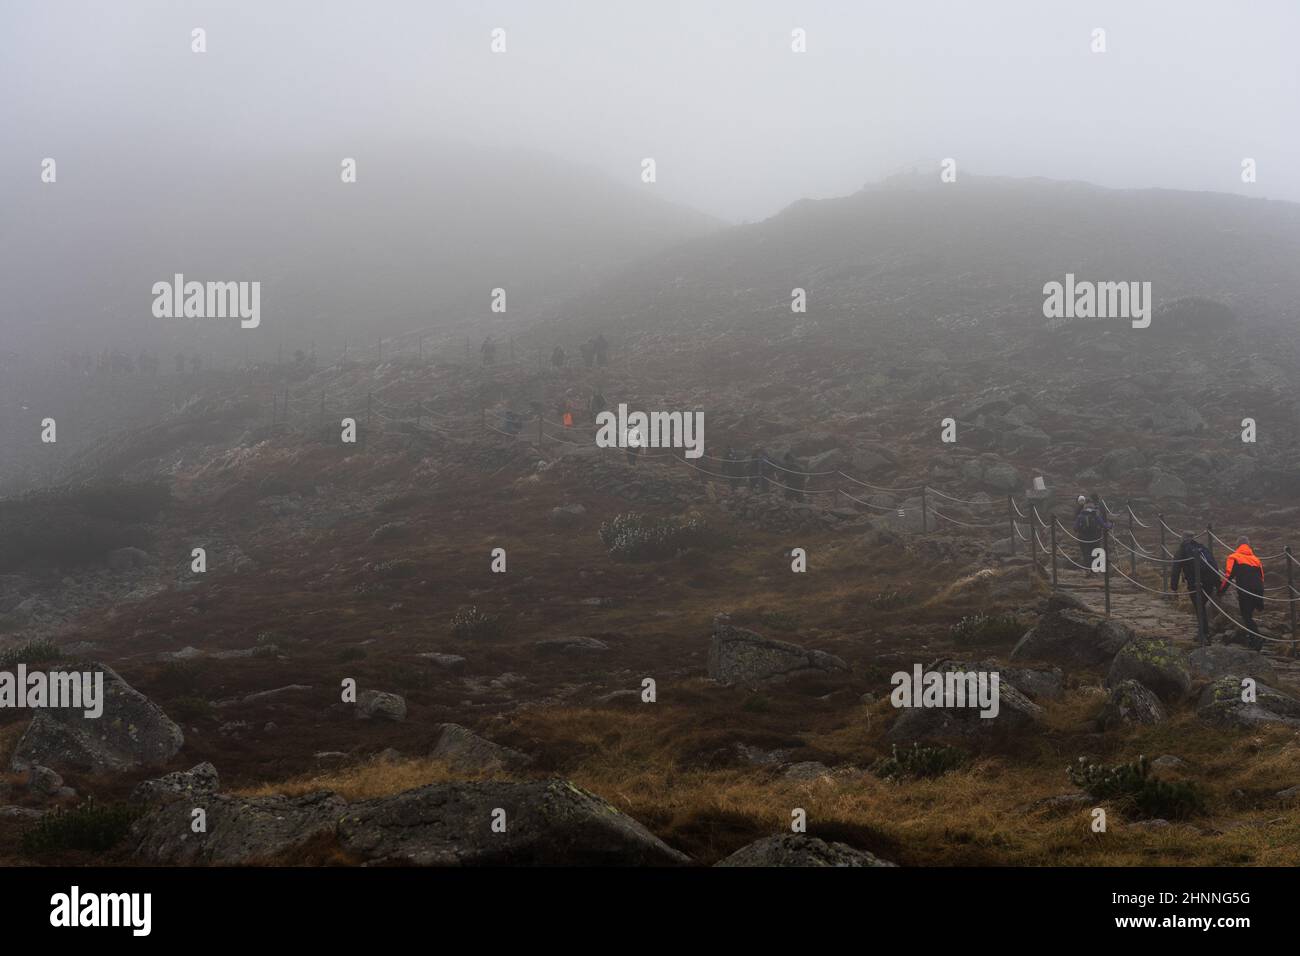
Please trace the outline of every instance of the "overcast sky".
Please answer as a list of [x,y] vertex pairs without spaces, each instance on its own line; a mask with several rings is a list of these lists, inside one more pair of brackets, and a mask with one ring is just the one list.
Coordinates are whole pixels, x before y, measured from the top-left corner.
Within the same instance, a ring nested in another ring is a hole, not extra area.
[[[656,159],[660,195],[731,221],[762,220],[798,198],[846,194],[885,174],[954,157],[960,172],[1089,180],[1104,185],[1219,190],[1300,201],[1300,72],[1295,51],[1300,5],[1290,0],[1239,3],[1157,2],[837,2],[758,0],[699,2],[593,0],[289,2],[285,0],[57,2],[6,0],[0,7],[0,172],[26,175],[42,157],[127,149],[143,163],[176,151],[267,154],[281,144],[319,144],[365,159],[368,144],[440,139],[541,149],[639,187],[640,160]],[[190,30],[206,28],[208,53],[190,53]],[[1258,183],[1239,181],[1243,157],[1258,161]],[[491,29],[506,30],[507,53],[490,53]],[[807,31],[807,53],[790,51],[794,28]],[[1104,28],[1107,52],[1091,53],[1092,30]]]

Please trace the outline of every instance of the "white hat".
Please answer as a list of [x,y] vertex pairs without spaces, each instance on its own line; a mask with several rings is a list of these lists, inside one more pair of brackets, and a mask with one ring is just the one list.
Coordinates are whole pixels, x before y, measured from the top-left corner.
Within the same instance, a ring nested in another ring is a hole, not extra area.
[[1080,494],[1077,499],[1077,503],[1082,504],[1086,503],[1086,498],[1084,495]]

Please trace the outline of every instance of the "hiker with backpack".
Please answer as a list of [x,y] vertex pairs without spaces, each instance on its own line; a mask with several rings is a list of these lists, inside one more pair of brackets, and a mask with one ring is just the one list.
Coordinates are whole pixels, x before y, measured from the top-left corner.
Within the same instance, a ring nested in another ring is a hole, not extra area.
[[1198,620],[1198,641],[1209,644],[1208,606],[1220,576],[1212,554],[1207,547],[1199,542],[1191,532],[1185,532],[1171,568],[1170,590],[1177,593],[1180,577],[1185,581],[1191,599],[1194,618]]
[[1076,514],[1074,525],[1076,536],[1079,540],[1082,555],[1086,568],[1091,570],[1095,550],[1102,547],[1105,534],[1112,526],[1103,513],[1100,504],[1094,495],[1093,500],[1086,501]]
[[1262,564],[1255,555],[1247,537],[1240,537],[1238,541],[1236,550],[1227,557],[1221,583],[1218,588],[1218,594],[1222,595],[1229,586],[1236,587],[1239,607],[1243,623],[1248,630],[1245,636],[1246,645],[1257,651],[1262,650],[1264,640],[1255,633],[1258,629],[1253,616],[1255,611],[1263,609],[1264,575]]

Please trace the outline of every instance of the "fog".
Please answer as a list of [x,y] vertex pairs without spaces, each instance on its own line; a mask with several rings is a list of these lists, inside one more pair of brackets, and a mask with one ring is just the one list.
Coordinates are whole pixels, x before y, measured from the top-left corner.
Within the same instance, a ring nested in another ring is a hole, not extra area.
[[[1200,3],[985,4],[481,2],[454,3],[134,2],[6,3],[0,13],[0,177],[3,331],[10,344],[49,345],[67,330],[90,348],[162,335],[166,347],[217,335],[211,328],[160,327],[149,313],[151,284],[185,270],[202,279],[260,279],[268,317],[253,349],[347,334],[361,320],[391,331],[426,323],[446,325],[486,308],[489,288],[514,283],[521,317],[661,243],[727,223],[763,220],[800,198],[844,195],[900,170],[933,169],[950,156],[961,172],[1085,180],[1105,186],[1208,190],[1300,201],[1300,136],[1292,119],[1300,92],[1292,47],[1300,12],[1290,3],[1257,3],[1240,10]],[[357,160],[357,183],[340,185],[340,161]],[[41,162],[56,159],[57,183],[41,182]],[[1245,156],[1257,163],[1258,181],[1240,181]],[[190,50],[195,27],[206,30],[206,53]],[[806,53],[791,52],[795,29],[806,31]],[[504,29],[505,53],[491,52],[493,29]],[[1091,52],[1095,28],[1105,29],[1105,53]],[[657,164],[654,184],[640,179],[646,157]]]

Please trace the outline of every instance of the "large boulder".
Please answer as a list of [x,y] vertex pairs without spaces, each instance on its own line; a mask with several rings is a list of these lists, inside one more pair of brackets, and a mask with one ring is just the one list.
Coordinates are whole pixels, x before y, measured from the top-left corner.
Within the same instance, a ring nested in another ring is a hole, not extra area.
[[1045,711],[1009,682],[994,662],[973,663],[943,660],[927,666],[926,672],[999,673],[997,716],[983,717],[978,706],[945,706],[933,707],[915,706],[903,708],[886,736],[891,742],[907,744],[926,741],[961,740],[976,742],[1000,738],[1030,729],[1041,721]]
[[1256,682],[1254,689],[1255,700],[1249,702],[1243,699],[1245,693],[1244,678],[1234,675],[1227,675],[1207,685],[1202,692],[1198,702],[1197,716],[1204,721],[1222,727],[1252,729],[1261,725],[1278,724],[1300,728],[1300,701],[1283,692],[1264,684]]
[[716,864],[719,867],[896,867],[897,865],[881,859],[870,852],[858,850],[838,842],[827,842],[809,835],[790,833],[764,838],[747,845]]
[[[340,847],[368,861],[422,865],[669,865],[689,862],[686,856],[664,844],[648,830],[607,803],[563,780],[522,783],[487,782],[434,784],[392,796],[352,803],[338,825]],[[493,820],[497,810],[504,810],[504,832],[493,832]]]
[[1132,630],[1116,621],[1087,612],[1063,608],[1045,614],[1018,642],[1010,655],[1012,659],[1040,660],[1075,667],[1098,667],[1110,661],[1133,636]]
[[1127,726],[1156,724],[1166,719],[1166,713],[1157,695],[1136,680],[1127,679],[1112,687],[1098,719],[1098,724],[1103,731]]
[[12,769],[23,769],[33,765],[42,765],[61,771],[69,770],[96,773],[114,772],[167,763],[181,748],[185,740],[181,729],[152,701],[126,683],[115,671],[98,662],[60,663],[57,672],[102,674],[102,713],[97,717],[85,717],[85,707],[49,708],[38,711],[15,747],[11,763]]
[[453,723],[445,723],[440,726],[440,733],[430,755],[445,761],[451,766],[459,770],[472,772],[519,769],[530,763],[532,759],[521,752],[497,744],[484,738],[464,727]]
[[719,622],[715,626],[708,654],[707,677],[722,683],[750,686],[764,682],[809,675],[843,674],[850,670],[840,658],[821,651],[807,649],[792,643],[766,638],[754,632]]
[[1242,646],[1217,644],[1199,647],[1188,654],[1187,662],[1192,677],[1213,680],[1229,675],[1240,675],[1254,678],[1258,681],[1271,685],[1276,683],[1277,675],[1272,663],[1265,655]]
[[1125,644],[1113,659],[1104,684],[1111,689],[1128,680],[1136,680],[1167,703],[1173,703],[1182,699],[1190,691],[1191,678],[1182,654],[1171,642],[1147,635],[1137,635]]
[[[135,822],[131,830],[135,859],[152,865],[236,864],[276,860],[305,843],[323,840],[334,842],[345,854],[362,863],[425,865],[676,865],[690,860],[604,801],[562,780],[525,783],[486,782],[434,784],[388,796],[348,803],[334,793],[318,792],[296,797],[237,797],[217,794],[204,801],[208,832],[195,835],[190,828],[190,808],[185,801],[153,808]],[[498,832],[493,821],[504,819],[504,832]]]
[[140,817],[130,828],[135,859],[153,865],[230,865],[275,861],[278,857],[307,842],[334,834],[338,819],[348,809],[345,801],[333,793],[315,792],[300,796],[239,797],[217,794],[206,796],[200,804],[206,815],[206,833],[194,833],[191,828],[191,801],[178,800],[156,806]]
[[1182,499],[1186,497],[1187,491],[1185,483],[1178,477],[1167,472],[1155,471],[1151,476],[1146,493],[1152,498],[1157,500],[1172,499]]

